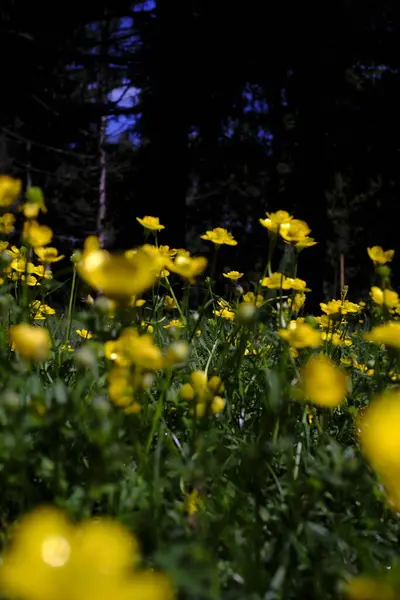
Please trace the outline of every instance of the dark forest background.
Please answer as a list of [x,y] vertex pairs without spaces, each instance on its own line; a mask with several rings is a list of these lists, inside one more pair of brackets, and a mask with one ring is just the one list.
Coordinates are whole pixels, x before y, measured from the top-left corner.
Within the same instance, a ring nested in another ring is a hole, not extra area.
[[267,234],[257,221],[268,210],[285,209],[308,221],[319,244],[301,255],[300,274],[312,288],[311,304],[339,293],[341,254],[351,298],[356,298],[368,288],[371,270],[365,246],[377,244],[398,250],[400,166],[400,3],[384,1],[339,0],[314,6],[288,0],[265,2],[251,0],[241,3],[199,0],[140,2],[122,0],[41,4],[15,0],[3,0],[0,9],[0,170],[43,188],[50,213],[45,217],[54,230],[57,246],[66,252],[81,245],[85,236],[98,232],[108,248],[130,248],[144,239],[135,216],[156,215],[167,227],[162,239],[174,247],[188,246],[195,251],[209,251],[198,237],[208,227],[227,226],[241,243],[221,255],[229,268],[255,272],[266,253]]

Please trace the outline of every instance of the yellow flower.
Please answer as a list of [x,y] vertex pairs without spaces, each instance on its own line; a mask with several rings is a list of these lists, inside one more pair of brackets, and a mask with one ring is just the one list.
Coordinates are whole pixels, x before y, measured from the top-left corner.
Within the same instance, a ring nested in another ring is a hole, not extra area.
[[63,351],[65,350],[69,352],[70,353],[74,352],[74,348],[69,344],[68,345],[64,344],[63,343],[60,347],[60,350]]
[[36,187],[29,187],[26,192],[26,202],[19,207],[19,210],[23,212],[25,218],[30,219],[37,218],[40,212],[47,213],[47,209],[45,205],[43,192],[40,188]]
[[0,175],[0,206],[5,207],[9,206],[15,203],[19,196],[21,191],[22,185],[21,180],[17,179],[4,175]]
[[370,292],[371,297],[374,302],[379,305],[384,305],[390,308],[396,308],[399,304],[399,298],[398,293],[392,290],[388,289],[383,290],[376,286],[372,286]]
[[15,220],[15,216],[11,213],[5,213],[4,215],[0,216],[0,233],[3,234],[8,234],[12,232],[14,228]]
[[311,358],[304,368],[302,372],[303,389],[306,399],[317,405],[325,407],[335,407],[340,405],[346,397],[348,386],[346,375],[326,356],[322,355]]
[[293,312],[298,313],[301,309],[305,303],[306,297],[305,293],[296,293],[293,298],[293,301],[291,297],[288,300],[288,306],[292,308]]
[[143,373],[139,368],[132,371],[129,367],[115,366],[108,374],[108,394],[110,399],[116,406],[124,408],[129,408],[129,413],[137,414],[142,409],[136,398],[137,393],[142,390],[151,385],[151,380],[145,377]]
[[268,229],[268,231],[274,234],[278,234],[280,230],[281,225],[290,223],[294,218],[286,211],[280,210],[274,213],[266,213],[267,217],[266,219],[259,219],[259,221],[262,225]]
[[337,316],[346,315],[351,313],[355,313],[360,312],[361,308],[359,304],[353,303],[347,300],[337,300],[333,299],[327,303],[320,303],[321,310],[333,318]]
[[153,336],[147,333],[142,335],[134,328],[125,328],[117,340],[110,340],[104,344],[104,350],[106,358],[116,362],[118,366],[127,366],[133,364],[147,370],[159,370],[163,365],[163,360],[161,350],[153,344]]
[[303,221],[296,219],[292,219],[290,222],[282,224],[280,228],[279,232],[281,236],[286,242],[296,244],[300,243],[300,244],[304,243],[305,245],[309,244],[305,240],[310,232],[311,231],[307,223]]
[[178,250],[174,260],[169,260],[167,264],[169,270],[172,272],[177,274],[184,279],[189,281],[189,283],[194,283],[196,277],[204,271],[207,265],[207,259],[203,257],[191,257],[189,252]]
[[46,328],[33,326],[27,324],[21,324],[10,327],[9,332],[9,340],[13,347],[19,354],[23,358],[27,360],[40,361],[44,359],[49,355],[51,347],[51,342],[49,333]]
[[248,303],[255,304],[256,308],[262,305],[264,300],[263,296],[261,294],[257,294],[257,298],[254,293],[250,291],[243,295],[243,302]]
[[324,341],[330,342],[335,346],[350,346],[352,345],[352,341],[351,339],[347,337],[343,337],[341,333],[335,332],[327,332],[323,331],[321,336]]
[[374,369],[369,368],[367,365],[361,364],[356,361],[353,361],[352,363],[352,367],[357,370],[369,376],[373,376],[374,374]]
[[185,503],[185,509],[189,516],[192,516],[197,513],[202,506],[202,502],[201,497],[198,490],[194,489],[187,497]]
[[166,228],[165,227],[164,225],[160,224],[159,219],[158,217],[149,216],[145,216],[142,218],[137,217],[137,220],[143,227],[152,231],[159,231]]
[[89,252],[84,252],[81,259],[77,265],[78,274],[93,288],[101,292],[105,295],[111,298],[118,299],[128,298],[139,295],[143,292],[151,287],[156,281],[155,267],[155,261],[145,252],[138,250],[130,259],[122,254],[112,254],[104,250],[94,250]]
[[280,337],[288,342],[291,347],[298,348],[315,347],[321,345],[321,334],[306,323],[291,321],[287,328],[288,329],[280,329],[279,332]]
[[214,310],[213,313],[216,316],[223,318],[227,320],[234,321],[235,319],[235,313],[227,308],[228,307],[224,307],[219,310]]
[[83,329],[77,329],[76,332],[80,337],[84,339],[88,339],[88,340],[93,338],[93,336],[91,332],[87,330],[82,328]]
[[146,321],[141,321],[141,326],[145,331],[149,333],[153,333],[154,329],[154,328],[151,324],[144,322]]
[[237,271],[231,271],[227,273],[223,273],[223,276],[233,281],[236,281],[243,277],[244,273],[241,273]]
[[22,234],[22,238],[25,242],[34,247],[40,247],[45,246],[50,243],[53,236],[53,232],[49,227],[44,225],[40,225],[37,221],[34,220],[30,221],[25,221]]
[[208,231],[199,237],[205,240],[210,241],[216,245],[224,245],[222,244],[233,246],[237,246],[237,241],[233,238],[232,234],[225,229],[220,227],[218,227]]
[[379,246],[375,246],[367,249],[368,254],[374,264],[385,264],[392,261],[394,254],[394,250],[389,250],[385,251]]
[[380,345],[383,344],[395,348],[400,348],[400,322],[392,321],[388,321],[387,323],[377,326],[363,337],[368,341],[370,341]]
[[176,304],[174,299],[170,296],[165,294],[163,302],[163,307],[168,311],[173,309],[176,308]]
[[176,328],[178,329],[183,328],[186,326],[178,319],[172,319],[169,323],[163,326],[163,328],[167,329],[170,328]]
[[275,272],[268,277],[264,277],[260,282],[262,287],[266,287],[270,289],[295,290],[300,292],[311,291],[305,286],[307,285],[305,281],[298,278],[287,277],[281,273]]
[[149,571],[139,571],[131,572],[131,567],[137,567],[140,558],[137,541],[122,525],[108,518],[98,518],[87,521],[75,526],[67,520],[63,513],[53,508],[41,508],[24,517],[16,530],[11,548],[5,555],[1,570],[1,587],[11,596],[26,600],[127,600],[133,598],[139,598],[149,600],[173,600],[171,587],[163,576]]
[[43,264],[48,264],[57,262],[63,259],[65,255],[58,255],[58,249],[51,247],[36,247],[34,250],[36,254],[40,260]]
[[299,252],[304,249],[307,248],[317,245],[318,241],[317,243],[313,238],[306,236],[294,243],[294,245],[295,249]]
[[34,320],[43,320],[49,315],[53,315],[57,312],[53,308],[46,304],[42,304],[39,299],[30,304],[31,314]]
[[209,408],[213,414],[221,413],[225,406],[225,400],[217,394],[223,393],[224,387],[220,377],[214,376],[209,379],[204,371],[195,371],[191,373],[190,382],[181,386],[180,391],[180,395],[183,400],[195,402],[195,411],[197,416],[204,416]]
[[348,584],[346,592],[346,597],[350,600],[394,600],[398,597],[392,587],[386,582],[379,580],[375,580],[369,577],[360,576],[353,579]]
[[146,300],[142,299],[137,299],[136,301],[136,297],[133,297],[132,300],[133,306],[138,307],[140,308],[146,304]]
[[400,438],[399,434],[400,428],[400,391],[398,387],[391,391],[387,391],[373,401],[363,413],[359,425],[361,445],[364,452],[373,467],[379,474],[388,492],[390,499],[395,505],[396,509],[400,510]]

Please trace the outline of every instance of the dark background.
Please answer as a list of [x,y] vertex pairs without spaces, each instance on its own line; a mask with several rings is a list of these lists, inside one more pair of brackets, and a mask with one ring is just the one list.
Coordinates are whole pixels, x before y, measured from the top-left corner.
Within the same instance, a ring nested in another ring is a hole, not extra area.
[[[241,243],[221,253],[225,267],[254,272],[266,255],[267,233],[257,222],[266,210],[288,209],[309,222],[319,246],[303,251],[299,273],[313,289],[308,307],[312,308],[325,296],[338,295],[340,254],[344,254],[345,280],[350,286],[349,298],[356,299],[369,288],[371,268],[365,247],[376,244],[398,250],[400,145],[400,6],[397,2],[340,0],[311,8],[288,0],[269,2],[250,0],[244,3],[200,0],[141,2],[99,0],[93,4],[75,1],[42,5],[19,0],[3,0],[0,10],[0,170],[43,188],[49,210],[46,220],[54,228],[56,245],[66,252],[81,245],[86,234],[101,233],[108,248],[128,248],[142,242],[143,236],[135,216],[157,215],[167,228],[161,240],[175,247],[187,245],[195,251],[207,252],[210,248],[197,237],[208,228],[224,225]],[[106,218],[98,220],[100,174],[106,174]]]

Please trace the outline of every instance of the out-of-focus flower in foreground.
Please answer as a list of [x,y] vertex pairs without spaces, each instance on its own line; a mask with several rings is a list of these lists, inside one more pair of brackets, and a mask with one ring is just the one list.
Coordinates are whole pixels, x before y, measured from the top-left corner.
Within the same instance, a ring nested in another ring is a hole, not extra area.
[[348,390],[348,382],[346,374],[330,360],[327,356],[321,355],[310,358],[302,372],[302,381],[303,391],[306,399],[317,405],[324,407],[338,407],[344,400]]
[[22,181],[5,175],[0,175],[0,206],[5,207],[10,206],[15,203],[19,196],[22,188]]
[[9,327],[9,340],[14,350],[23,358],[27,360],[40,361],[48,357],[51,347],[51,342],[48,330],[42,327],[33,326],[28,324],[20,324]]
[[149,600],[172,600],[173,596],[172,589],[166,578],[160,574],[147,571],[135,571],[140,558],[137,540],[118,523],[108,518],[94,519],[75,526],[60,511],[50,508],[41,508],[24,517],[18,525],[10,549],[5,553],[0,570],[0,587],[8,596],[22,600],[126,600],[133,598],[145,598]]

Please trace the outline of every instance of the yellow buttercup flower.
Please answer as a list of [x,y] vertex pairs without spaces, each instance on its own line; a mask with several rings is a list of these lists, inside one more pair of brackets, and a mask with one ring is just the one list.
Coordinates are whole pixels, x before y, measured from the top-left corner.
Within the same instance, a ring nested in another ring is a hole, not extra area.
[[392,290],[388,289],[383,290],[376,286],[372,286],[370,292],[371,297],[374,302],[379,305],[384,305],[390,308],[396,308],[399,304],[399,298],[398,293]]
[[373,401],[363,413],[359,423],[360,439],[362,448],[368,460],[380,476],[388,492],[390,501],[395,505],[396,510],[400,510],[400,438],[399,434],[400,428],[400,388],[395,389],[384,393]]
[[392,261],[394,254],[394,250],[389,250],[385,251],[379,246],[375,246],[367,249],[368,254],[374,264],[385,264]]
[[176,304],[174,299],[170,296],[169,295],[165,295],[163,301],[163,305],[164,309],[168,311],[173,309],[176,308]]
[[307,248],[314,246],[318,244],[313,238],[306,236],[304,237],[299,239],[297,242],[293,243],[295,249],[299,252],[304,249]]
[[377,326],[363,337],[368,341],[370,341],[380,345],[383,344],[389,346],[393,348],[400,348],[400,322],[392,321],[388,321],[387,323]]
[[167,324],[163,326],[164,329],[171,328],[183,328],[186,326],[178,319],[173,319]]
[[165,227],[164,225],[160,224],[159,219],[158,217],[149,216],[145,216],[142,218],[137,217],[137,220],[143,227],[152,231],[159,231],[166,228]]
[[331,343],[335,346],[351,346],[352,342],[351,338],[345,337],[340,333],[338,332],[329,332],[323,331],[321,336],[323,340]]
[[60,346],[60,350],[63,351],[65,350],[71,353],[75,351],[73,347],[69,344],[63,344]]
[[229,271],[231,272],[223,273],[223,275],[224,277],[233,281],[236,281],[243,277],[244,273],[243,273],[236,271]]
[[215,316],[220,317],[227,320],[234,321],[235,319],[235,313],[228,308],[226,307],[225,307],[218,310],[214,310],[213,313]]
[[296,293],[293,298],[294,299],[290,298],[288,300],[288,304],[292,309],[293,313],[298,313],[301,309],[305,303],[306,297],[305,293]]
[[81,338],[86,339],[88,340],[93,338],[93,334],[89,331],[85,329],[81,328],[83,329],[77,329],[76,332]]
[[46,316],[53,315],[57,312],[53,308],[46,304],[40,302],[40,300],[36,300],[30,304],[31,315],[34,320],[45,320]]
[[305,281],[298,278],[287,277],[280,273],[276,272],[271,274],[271,276],[265,277],[260,281],[262,287],[266,287],[270,289],[295,290],[296,291],[303,292],[310,291]]
[[346,300],[337,300],[333,299],[327,303],[320,303],[321,310],[331,317],[340,316],[359,312],[361,309],[360,305]]
[[134,328],[125,328],[118,339],[107,341],[104,345],[105,356],[120,366],[127,366],[133,364],[147,370],[159,370],[163,365],[163,360],[161,350],[154,344],[152,335],[147,333],[142,335]]
[[280,329],[279,332],[280,337],[288,342],[290,346],[297,348],[316,347],[321,344],[321,334],[306,323],[302,322],[291,321],[286,329]]
[[203,257],[192,257],[188,251],[178,250],[174,260],[169,260],[167,264],[168,268],[171,272],[175,273],[190,283],[194,283],[196,277],[204,271],[207,265],[207,259]]
[[129,258],[122,254],[112,254],[104,250],[95,250],[84,253],[77,265],[78,274],[93,288],[101,292],[105,295],[111,298],[118,299],[128,298],[139,295],[152,286],[156,282],[155,264],[155,260],[150,257],[148,253],[139,250]]
[[311,358],[302,371],[302,382],[304,395],[308,400],[317,405],[325,407],[335,407],[340,405],[345,399],[348,389],[347,375],[340,369],[326,356],[322,355]]
[[6,213],[1,216],[0,217],[0,233],[3,234],[8,234],[12,232],[14,228],[15,220],[15,216],[11,213]]
[[25,600],[127,600],[131,598],[146,598],[150,600],[172,600],[172,589],[164,577],[151,571],[132,571],[132,567],[137,568],[140,558],[137,541],[122,525],[108,518],[98,518],[89,520],[75,526],[69,522],[62,512],[52,508],[40,508],[23,518],[16,529],[12,545],[5,555],[1,569],[0,587],[7,595]]
[[237,241],[233,237],[231,233],[224,228],[218,227],[208,231],[199,237],[205,240],[210,241],[216,245],[224,245],[237,246]]
[[257,296],[252,292],[250,291],[243,295],[243,302],[245,303],[249,303],[253,304],[257,307],[261,306],[263,304],[264,300],[263,296],[261,294],[257,294]]
[[273,234],[277,235],[279,233],[281,225],[290,223],[294,218],[286,211],[280,210],[274,213],[266,213],[267,218],[263,219],[259,219],[259,222]]
[[224,386],[220,377],[214,376],[209,379],[204,371],[195,371],[191,373],[190,382],[181,386],[180,391],[180,395],[183,400],[195,402],[195,411],[197,416],[204,416],[208,409],[214,414],[221,413],[225,406],[225,400],[219,394],[223,394]]
[[152,380],[145,376],[141,369],[135,369],[133,372],[129,367],[115,366],[108,374],[108,394],[111,401],[117,406],[125,409],[131,414],[136,414],[140,412],[141,406],[137,399],[137,394],[151,385]]
[[5,175],[0,175],[0,206],[5,207],[9,206],[15,203],[19,196],[22,188],[22,181]]
[[10,327],[9,332],[9,340],[13,347],[21,357],[27,360],[38,361],[45,359],[49,355],[51,347],[51,342],[49,332],[44,327],[38,327],[27,324],[21,324]]
[[49,264],[57,262],[63,259],[65,255],[58,255],[58,249],[51,247],[37,247],[34,249],[35,253],[43,264]]
[[296,219],[292,219],[290,222],[282,224],[280,228],[279,232],[281,236],[286,242],[294,244],[302,243],[307,245],[310,242],[306,242],[305,239],[311,231],[307,223],[303,221]]
[[39,187],[32,186],[27,189],[26,194],[26,202],[19,207],[19,210],[23,212],[24,216],[28,219],[32,219],[37,218],[40,212],[47,213],[47,209],[45,205],[44,196],[42,191]]
[[50,227],[44,225],[40,225],[37,221],[33,220],[25,222],[23,227],[22,238],[25,242],[34,247],[41,247],[45,246],[50,243],[53,236],[53,233]]

